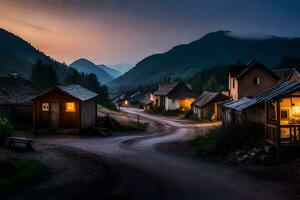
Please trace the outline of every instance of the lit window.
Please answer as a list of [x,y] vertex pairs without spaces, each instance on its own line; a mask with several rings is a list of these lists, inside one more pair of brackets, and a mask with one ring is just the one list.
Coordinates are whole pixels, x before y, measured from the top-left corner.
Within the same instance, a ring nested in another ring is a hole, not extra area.
[[65,106],[66,108],[66,112],[76,112],[75,102],[66,102]]
[[125,100],[124,103],[127,107],[128,104],[128,100]]
[[49,103],[42,103],[42,111],[49,111]]

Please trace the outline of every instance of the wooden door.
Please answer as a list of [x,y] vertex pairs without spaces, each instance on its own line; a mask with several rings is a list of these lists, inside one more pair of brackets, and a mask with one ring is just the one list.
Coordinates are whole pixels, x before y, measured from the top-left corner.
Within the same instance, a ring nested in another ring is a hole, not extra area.
[[55,130],[59,129],[59,103],[51,103],[50,108],[50,128]]

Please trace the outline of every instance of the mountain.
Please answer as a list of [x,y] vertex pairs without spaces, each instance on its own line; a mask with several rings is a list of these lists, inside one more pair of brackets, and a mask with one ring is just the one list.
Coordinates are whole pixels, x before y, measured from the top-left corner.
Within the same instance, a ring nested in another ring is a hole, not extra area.
[[117,78],[121,76],[122,74],[120,71],[113,69],[105,65],[101,64],[102,65],[97,65],[98,67],[105,71],[113,77],[113,78]]
[[82,58],[80,59],[79,59],[70,64],[69,66],[76,69],[80,72],[87,73],[94,73],[97,77],[100,82],[100,83],[105,84],[113,80],[114,78],[108,73],[104,70],[99,67],[92,62],[86,59]]
[[29,78],[31,72],[31,68],[33,64],[40,60],[47,64],[51,64],[56,72],[59,80],[62,81],[68,74],[68,70],[66,66],[54,60],[39,50],[35,48],[29,43],[21,38],[5,30],[0,28],[0,74],[5,75],[9,73],[18,73],[25,78]]
[[123,74],[130,70],[131,69],[136,65],[132,64],[122,63],[124,64],[109,65],[105,65],[111,68],[119,71]]
[[167,78],[177,78],[175,77],[185,78],[189,77],[205,68],[206,68],[218,65],[226,65],[235,63],[239,60],[246,63],[253,59],[257,59],[266,65],[271,68],[278,65],[283,56],[292,57],[300,57],[300,38],[286,38],[261,34],[257,35],[249,34],[240,35],[229,31],[219,31],[210,33],[199,39],[189,44],[179,45],[164,53],[152,55],[142,60],[133,68],[122,76],[116,79],[109,84],[109,87],[114,90],[122,87],[130,89],[143,85],[159,82]]

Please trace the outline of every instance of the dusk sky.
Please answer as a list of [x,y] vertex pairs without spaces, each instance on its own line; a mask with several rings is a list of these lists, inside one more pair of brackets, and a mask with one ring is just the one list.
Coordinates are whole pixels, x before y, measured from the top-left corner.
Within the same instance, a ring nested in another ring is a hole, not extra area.
[[98,64],[134,63],[151,54],[165,51],[178,44],[187,43],[199,38],[209,32],[219,30],[230,30],[243,33],[256,32],[284,36],[300,36],[300,0],[294,0],[165,0],[65,0],[0,0],[0,27],[1,27],[22,37],[47,54],[62,62],[69,63],[74,60],[82,57],[90,59]]

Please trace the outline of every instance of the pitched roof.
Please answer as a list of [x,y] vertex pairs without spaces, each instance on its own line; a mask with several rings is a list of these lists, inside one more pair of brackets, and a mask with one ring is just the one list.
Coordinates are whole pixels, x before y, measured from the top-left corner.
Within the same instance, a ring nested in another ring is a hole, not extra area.
[[288,94],[289,94],[298,90],[300,90],[300,81],[286,81],[282,83],[281,83],[262,93],[257,95],[252,98],[247,97],[239,99],[238,101],[232,101],[223,105],[225,106],[223,107],[230,108],[240,111],[244,109],[269,100],[276,99]]
[[256,67],[258,67],[262,69],[274,77],[274,78],[278,79],[280,78],[271,71],[271,70],[261,63],[257,61],[253,60],[246,65],[242,65],[238,64],[239,65],[234,65],[230,66],[228,70],[234,78],[238,79],[242,77],[253,68]]
[[24,79],[16,75],[10,75],[6,76],[1,76],[0,79],[0,105],[31,105],[31,98],[42,93],[42,89],[36,86],[30,81]]
[[164,96],[168,95],[168,93],[172,91],[179,83],[180,82],[170,82],[168,83],[164,83],[166,84],[159,85],[159,89],[158,90],[154,92],[154,95],[160,96]]
[[98,94],[92,91],[91,91],[80,85],[75,85],[76,84],[72,85],[62,86],[57,86],[55,87],[62,91],[82,101],[85,101],[93,98],[97,96],[98,96]]
[[140,102],[142,104],[149,105],[147,104],[152,104],[153,102],[152,100],[151,102],[150,95],[149,93],[148,93],[144,95]]
[[223,98],[224,101],[226,97],[226,96],[221,93],[217,92],[212,92],[204,91],[195,101],[192,105],[199,107],[203,107],[204,106],[219,96]]
[[292,77],[295,72],[300,78],[300,73],[298,69],[296,68],[282,68],[280,69],[276,69],[272,70],[274,74],[275,74],[279,77],[281,82],[285,81],[289,81]]

